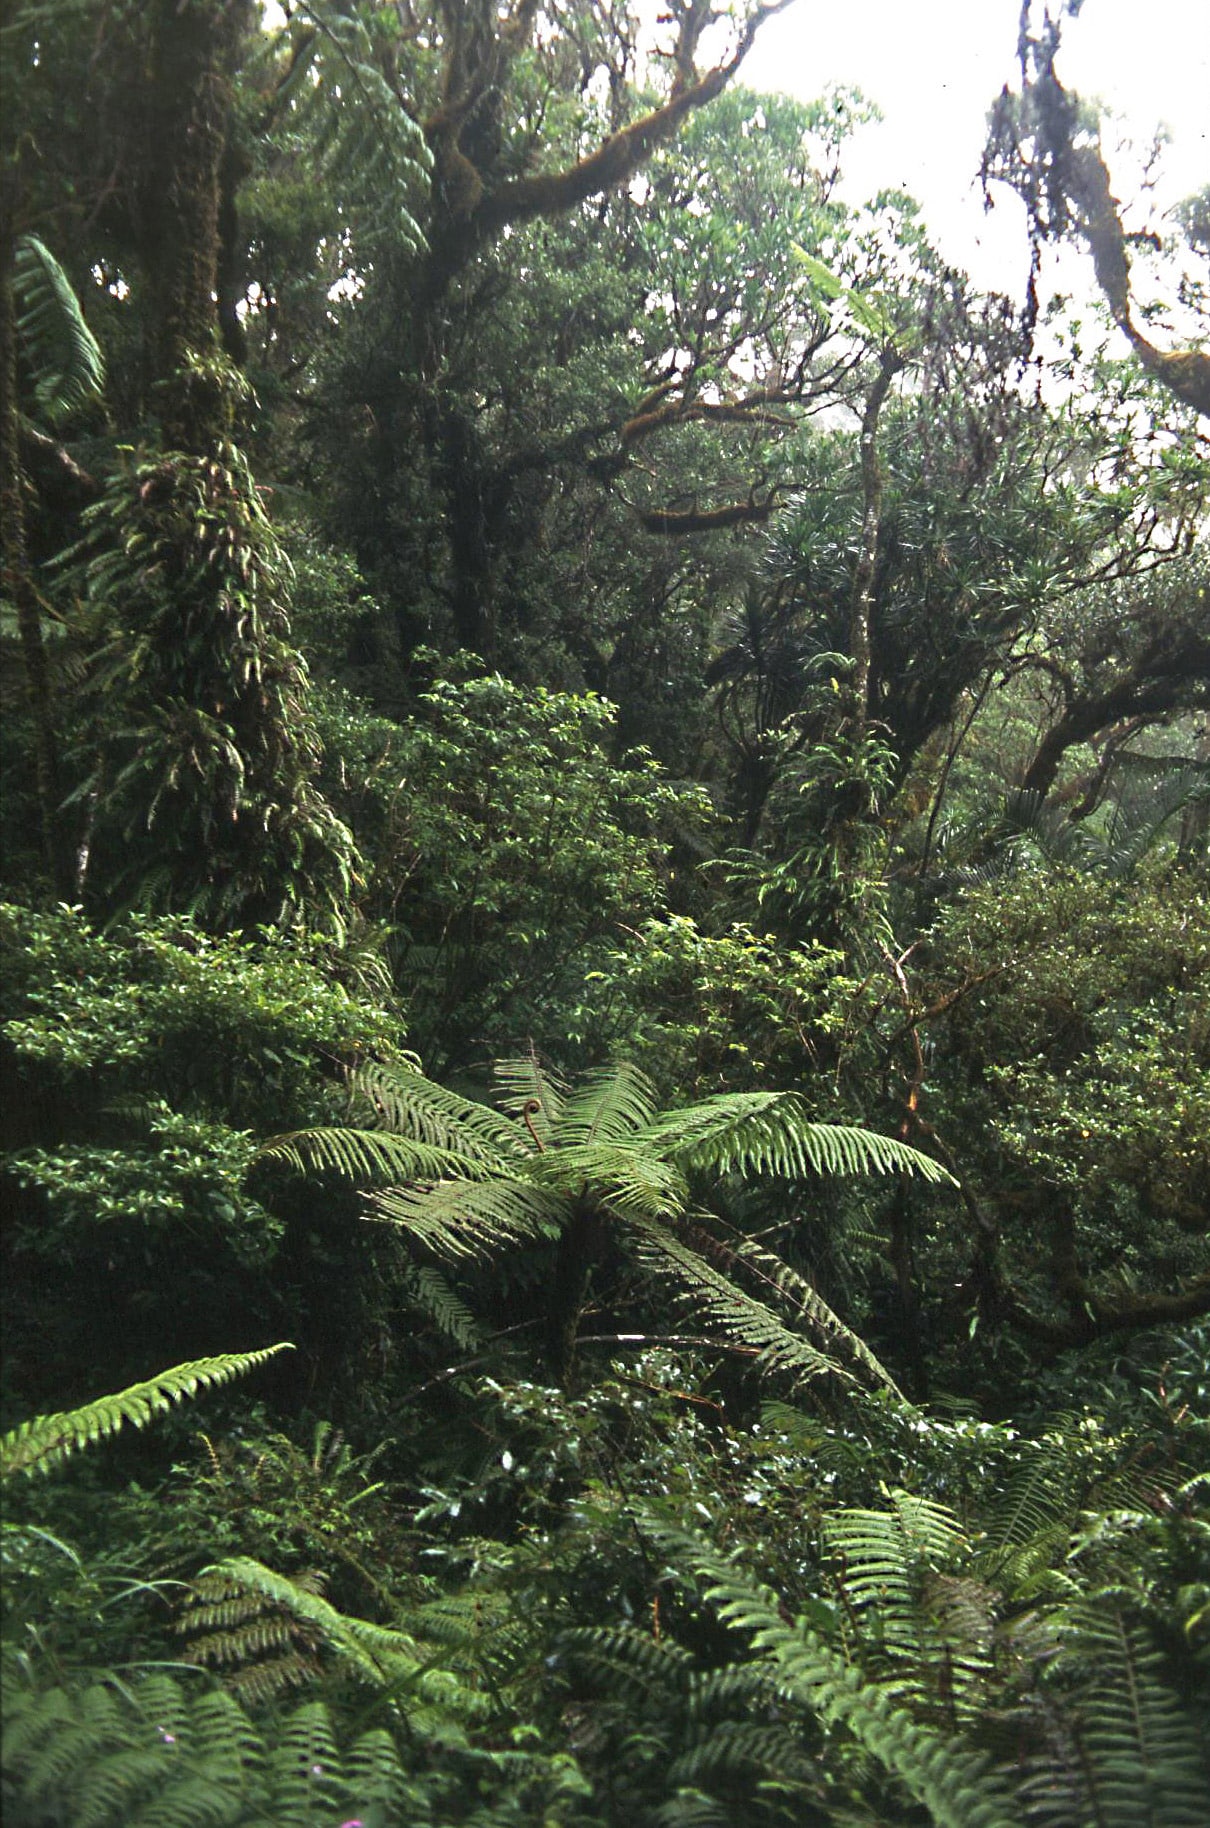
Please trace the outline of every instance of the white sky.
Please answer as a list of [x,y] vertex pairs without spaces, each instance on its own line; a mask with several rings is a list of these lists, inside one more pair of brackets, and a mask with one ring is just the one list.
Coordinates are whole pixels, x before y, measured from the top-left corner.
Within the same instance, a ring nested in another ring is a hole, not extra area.
[[[1028,267],[1022,209],[1000,185],[996,210],[985,216],[977,182],[987,109],[1005,83],[1017,84],[1016,45],[1020,0],[800,0],[764,26],[743,70],[745,85],[814,99],[830,83],[854,84],[882,110],[884,121],[855,135],[845,156],[845,195],[857,202],[881,188],[905,188],[919,201],[932,237],[946,258],[967,270],[978,285],[1020,295]],[[1057,71],[1064,84],[1125,117],[1132,135],[1144,149],[1162,122],[1172,135],[1164,160],[1162,196],[1166,207],[1210,181],[1210,0],[1086,0],[1079,18],[1065,20]],[[1116,187],[1127,201],[1131,180],[1111,162]]]

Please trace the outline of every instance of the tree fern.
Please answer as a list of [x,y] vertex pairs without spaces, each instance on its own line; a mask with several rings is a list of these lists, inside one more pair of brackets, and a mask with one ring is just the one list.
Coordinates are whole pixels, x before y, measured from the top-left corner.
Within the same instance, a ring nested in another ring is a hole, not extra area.
[[[951,1179],[943,1167],[902,1142],[854,1127],[813,1122],[792,1093],[751,1093],[716,1097],[686,1109],[656,1114],[654,1088],[639,1070],[623,1063],[567,1089],[531,1054],[498,1063],[495,1078],[502,1115],[434,1084],[417,1071],[368,1067],[351,1076],[353,1097],[376,1115],[373,1129],[312,1130],[274,1138],[260,1152],[294,1166],[334,1170],[365,1184],[392,1178],[405,1184],[374,1188],[367,1196],[372,1213],[400,1227],[417,1247],[453,1262],[490,1259],[504,1251],[563,1237],[563,1265],[552,1300],[581,1301],[593,1226],[603,1221],[647,1270],[676,1278],[727,1343],[748,1345],[766,1366],[800,1377],[832,1372],[856,1382],[836,1357],[802,1337],[801,1322],[845,1355],[867,1378],[894,1391],[893,1381],[876,1359],[812,1290],[769,1253],[749,1256],[752,1274],[796,1306],[795,1327],[703,1259],[677,1232],[691,1212],[691,1179],[732,1174],[802,1178],[821,1173],[914,1173],[935,1184]],[[563,1352],[560,1376],[570,1361],[574,1314],[567,1313],[549,1330]]]
[[286,1342],[256,1351],[208,1358],[177,1365],[151,1379],[68,1412],[32,1418],[0,1438],[0,1476],[45,1471],[79,1449],[117,1432],[125,1424],[143,1428],[152,1418],[204,1388],[219,1385],[254,1368],[283,1351],[294,1349]]
[[33,385],[35,416],[54,425],[97,398],[104,388],[104,361],[99,347],[86,322],[77,295],[59,263],[38,237],[28,233],[18,238],[14,251],[12,280],[23,359]]

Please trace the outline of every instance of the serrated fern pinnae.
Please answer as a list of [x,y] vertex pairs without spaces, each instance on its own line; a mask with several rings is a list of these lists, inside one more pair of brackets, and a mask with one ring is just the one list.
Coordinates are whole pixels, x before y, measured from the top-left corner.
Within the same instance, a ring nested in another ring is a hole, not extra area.
[[652,1221],[634,1221],[634,1254],[651,1274],[673,1280],[696,1314],[718,1329],[726,1340],[757,1355],[765,1368],[788,1374],[793,1381],[803,1381],[830,1374],[851,1385],[857,1380],[838,1360],[815,1347],[805,1338],[784,1325],[769,1308],[749,1296],[664,1227]]
[[345,1742],[323,1704],[311,1701],[276,1717],[270,1730],[259,1728],[234,1696],[157,1672],[131,1680],[102,1679],[38,1690],[12,1680],[6,1684],[3,1747],[6,1821],[13,1828],[217,1828],[313,1828],[378,1804],[390,1808],[402,1795],[403,1774],[391,1736],[378,1727]]
[[725,1624],[746,1637],[751,1654],[769,1668],[782,1701],[801,1708],[828,1729],[848,1736],[927,1812],[936,1828],[1020,1828],[1001,1778],[992,1770],[989,1758],[956,1735],[943,1733],[916,1720],[887,1685],[871,1680],[802,1620],[787,1623],[776,1595],[744,1573],[701,1539],[648,1517],[643,1526],[655,1538],[673,1570],[691,1581]]
[[102,352],[84,317],[78,297],[59,263],[39,238],[28,233],[18,237],[13,254],[12,282],[23,361],[33,383],[35,416],[54,426],[99,397],[104,388],[105,374]]
[[754,1240],[740,1239],[734,1247],[736,1261],[757,1275],[763,1286],[774,1290],[774,1299],[789,1306],[794,1324],[809,1326],[843,1358],[853,1359],[874,1385],[902,1399],[902,1393],[886,1368],[860,1337],[843,1323],[830,1306],[806,1278]]
[[70,1411],[32,1418],[0,1438],[0,1478],[46,1471],[80,1449],[110,1436],[127,1424],[140,1428],[184,1399],[250,1371],[281,1352],[294,1349],[287,1341],[252,1352],[217,1356],[189,1362],[170,1368],[150,1379]]
[[1064,1658],[1088,1672],[1079,1689],[1077,1731],[1088,1818],[1113,1828],[1203,1828],[1210,1799],[1210,1772],[1189,1712],[1164,1678],[1162,1657],[1144,1625],[1108,1594],[1087,1598],[1070,1609]]

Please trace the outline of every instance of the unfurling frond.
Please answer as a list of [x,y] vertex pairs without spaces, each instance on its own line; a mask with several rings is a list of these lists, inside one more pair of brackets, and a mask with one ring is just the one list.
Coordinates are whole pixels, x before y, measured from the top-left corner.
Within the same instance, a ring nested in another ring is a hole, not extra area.
[[549,1146],[563,1112],[568,1089],[548,1070],[542,1067],[533,1052],[519,1057],[495,1062],[494,1079],[499,1091],[498,1101],[502,1109],[523,1120],[536,1136],[543,1147]]
[[151,1379],[68,1412],[34,1417],[0,1438],[0,1476],[45,1471],[74,1452],[118,1431],[126,1423],[140,1428],[173,1405],[207,1387],[219,1385],[254,1368],[282,1351],[294,1349],[287,1341],[254,1352],[219,1356],[188,1362],[169,1369]]
[[717,1327],[730,1345],[740,1345],[759,1355],[768,1368],[787,1372],[798,1380],[831,1374],[852,1385],[856,1380],[840,1363],[788,1328],[772,1311],[745,1293],[662,1226],[654,1222],[639,1220],[632,1223],[637,1255],[647,1270],[677,1282],[703,1323]]
[[85,320],[77,295],[59,263],[37,237],[27,234],[20,237],[14,251],[12,280],[23,360],[33,382],[35,415],[53,425],[98,397],[104,388],[104,364],[101,350]]

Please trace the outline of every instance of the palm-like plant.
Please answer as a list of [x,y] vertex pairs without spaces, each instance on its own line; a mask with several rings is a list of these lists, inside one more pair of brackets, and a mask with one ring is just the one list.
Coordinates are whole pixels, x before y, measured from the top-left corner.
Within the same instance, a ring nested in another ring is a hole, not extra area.
[[[490,1258],[527,1244],[553,1240],[557,1249],[546,1314],[550,1360],[561,1380],[568,1376],[590,1271],[608,1241],[623,1249],[645,1273],[676,1283],[694,1304],[698,1327],[719,1344],[740,1349],[800,1380],[830,1372],[853,1384],[863,1378],[894,1389],[887,1371],[805,1280],[779,1259],[743,1239],[720,1248],[711,1216],[694,1203],[694,1188],[706,1179],[768,1175],[798,1180],[819,1173],[912,1173],[937,1184],[951,1178],[937,1163],[905,1144],[856,1127],[814,1122],[793,1093],[759,1092],[719,1095],[685,1108],[660,1111],[651,1083],[633,1065],[618,1065],[569,1090],[529,1057],[497,1065],[498,1110],[463,1098],[414,1071],[365,1067],[353,1076],[353,1092],[374,1110],[373,1127],[312,1130],[273,1138],[261,1152],[303,1170],[325,1168],[362,1182],[388,1182],[367,1195],[374,1214],[402,1229],[417,1246],[451,1262]],[[735,1271],[761,1289],[761,1300],[745,1288]]]

